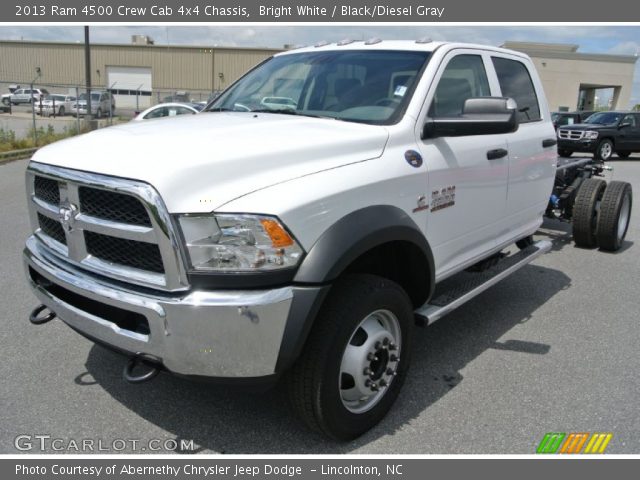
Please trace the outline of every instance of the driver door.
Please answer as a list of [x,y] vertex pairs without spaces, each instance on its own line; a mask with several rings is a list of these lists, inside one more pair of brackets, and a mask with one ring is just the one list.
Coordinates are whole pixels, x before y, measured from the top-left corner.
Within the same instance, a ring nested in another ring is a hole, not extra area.
[[[508,181],[508,158],[506,134],[431,138],[419,140],[419,146],[428,170],[428,195],[431,205],[427,231],[436,262],[436,275],[444,276],[496,247],[496,238],[500,235],[499,224],[505,213]],[[466,99],[475,97],[492,96],[497,89],[493,68],[486,54],[475,50],[456,49],[444,59],[435,78],[434,86],[427,97],[427,118],[443,118],[460,116]]]

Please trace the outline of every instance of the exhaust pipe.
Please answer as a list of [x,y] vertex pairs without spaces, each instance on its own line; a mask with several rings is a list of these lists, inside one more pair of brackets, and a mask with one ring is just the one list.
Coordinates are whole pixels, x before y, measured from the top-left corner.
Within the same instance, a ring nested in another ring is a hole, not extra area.
[[56,318],[56,313],[50,310],[48,314],[42,317],[38,316],[45,310],[49,308],[44,305],[45,304],[41,304],[34,309],[31,313],[29,317],[29,321],[34,325],[41,325],[47,323],[52,320]]
[[[123,379],[127,382],[133,384],[140,384],[151,380],[159,374],[162,368],[160,364],[153,363],[141,356],[136,356],[129,359],[123,370]],[[147,371],[148,372],[136,376],[133,372],[136,367],[141,362],[151,369]]]

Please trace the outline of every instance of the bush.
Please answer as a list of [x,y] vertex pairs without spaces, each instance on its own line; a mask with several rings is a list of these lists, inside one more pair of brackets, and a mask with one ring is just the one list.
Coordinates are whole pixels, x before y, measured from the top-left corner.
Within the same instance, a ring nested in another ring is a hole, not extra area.
[[[35,147],[34,140],[34,131],[32,127],[29,132],[26,138],[21,139],[17,139],[14,131],[10,130],[6,130],[0,127],[0,153],[16,150],[26,149]],[[62,139],[77,135],[77,133],[84,133],[89,130],[81,128],[79,132],[76,125],[69,126],[65,126],[62,132],[58,133],[55,132],[53,126],[49,124],[46,128],[42,126],[37,128],[38,147],[46,145]]]

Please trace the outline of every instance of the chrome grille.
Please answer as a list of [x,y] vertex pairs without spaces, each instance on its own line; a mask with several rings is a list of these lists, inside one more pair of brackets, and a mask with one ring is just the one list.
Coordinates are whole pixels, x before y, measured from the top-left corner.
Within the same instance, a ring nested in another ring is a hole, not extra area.
[[164,269],[160,252],[157,245],[150,243],[124,239],[109,236],[85,230],[84,234],[87,253],[116,264],[122,265],[158,273],[164,273]]
[[38,213],[38,221],[40,229],[47,235],[57,241],[66,246],[66,237],[63,229],[61,224],[57,221]]
[[32,225],[36,235],[51,251],[64,260],[96,273],[125,282],[172,291],[188,289],[187,278],[170,216],[157,192],[149,185],[141,182],[88,173],[31,162],[27,171],[27,188]]
[[80,206],[80,210],[89,215],[108,220],[130,224],[151,227],[151,222],[149,216],[141,202],[132,196],[99,189],[84,187],[79,187]]
[[560,129],[558,134],[559,138],[564,139],[574,140],[578,140],[582,139],[584,135],[584,131],[580,130],[564,130]]
[[59,205],[60,201],[60,195],[58,182],[48,178],[36,175],[34,187],[36,197],[48,203],[55,205]]

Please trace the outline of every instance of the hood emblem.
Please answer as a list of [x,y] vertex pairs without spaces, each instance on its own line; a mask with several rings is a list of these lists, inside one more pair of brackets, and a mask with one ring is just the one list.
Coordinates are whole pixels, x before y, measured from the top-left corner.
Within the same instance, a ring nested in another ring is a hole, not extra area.
[[62,226],[65,232],[70,232],[73,230],[75,222],[78,212],[78,208],[74,204],[67,202],[64,203],[59,206],[59,219]]

